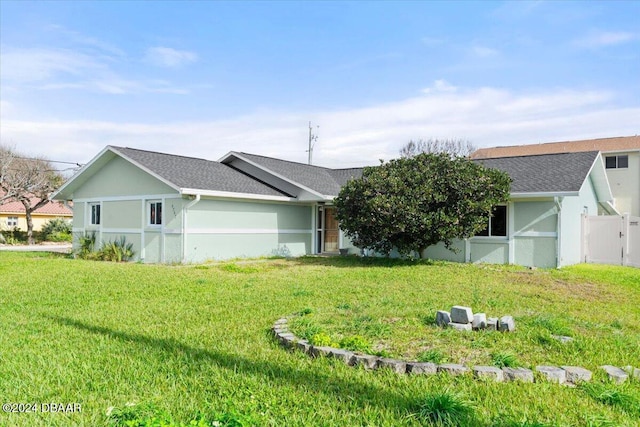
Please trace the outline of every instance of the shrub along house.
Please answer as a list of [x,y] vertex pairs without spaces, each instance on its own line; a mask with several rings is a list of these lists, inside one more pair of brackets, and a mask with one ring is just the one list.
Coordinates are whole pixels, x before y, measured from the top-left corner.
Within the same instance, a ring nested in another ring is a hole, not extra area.
[[[128,242],[133,243],[137,258],[145,262],[201,262],[206,260],[273,255],[299,255],[337,252],[341,248],[359,253],[344,236],[335,219],[332,202],[348,179],[361,176],[362,169],[331,169],[245,153],[231,152],[221,158],[218,162],[127,148],[108,146],[59,189],[52,198],[58,200],[73,200],[75,235],[95,232],[98,240],[104,242],[125,236]],[[432,258],[471,262],[514,263],[542,267],[554,267],[580,262],[581,239],[580,220],[582,213],[597,213],[599,205],[608,212],[616,213],[610,204],[612,197],[602,160],[597,151],[591,152],[481,160],[485,165],[506,171],[513,179],[511,201],[505,206],[498,206],[484,235],[456,243],[460,251],[455,254],[438,245],[427,249],[425,255]]]

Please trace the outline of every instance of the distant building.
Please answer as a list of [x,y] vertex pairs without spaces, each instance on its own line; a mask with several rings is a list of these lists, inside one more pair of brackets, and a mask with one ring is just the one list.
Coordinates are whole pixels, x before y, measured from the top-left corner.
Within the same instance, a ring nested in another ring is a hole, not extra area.
[[547,154],[567,153],[593,151],[600,151],[605,168],[610,187],[614,197],[613,205],[618,212],[625,213],[635,216],[640,216],[640,136],[635,136],[604,138],[598,139],[509,146],[486,148],[479,149],[471,155],[471,159],[489,159]]
[[[21,231],[27,231],[27,226],[25,209],[22,203],[15,201],[5,201],[0,204],[0,231],[5,230],[11,230],[18,227]],[[57,218],[62,218],[71,221],[73,217],[73,211],[62,203],[58,201],[50,201],[32,213],[33,227],[33,231],[40,231],[42,227],[47,221]],[[36,203],[41,199],[35,198],[32,203]]]

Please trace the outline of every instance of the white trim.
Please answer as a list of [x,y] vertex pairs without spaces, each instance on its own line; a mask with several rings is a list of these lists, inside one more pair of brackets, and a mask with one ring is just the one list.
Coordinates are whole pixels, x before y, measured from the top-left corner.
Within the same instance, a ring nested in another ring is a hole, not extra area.
[[101,202],[128,201],[137,201],[141,199],[145,200],[150,199],[160,199],[164,198],[169,199],[174,199],[181,200],[182,198],[180,194],[147,194],[145,195],[116,196],[101,197],[91,198],[82,198],[74,199],[74,202],[79,203],[88,203],[100,201]]
[[49,200],[53,200],[70,185],[73,181],[87,170],[99,159],[108,151],[114,152],[110,148],[110,146],[107,146],[101,150],[98,154],[87,163],[83,166],[68,180],[56,191],[49,196]]
[[536,237],[547,238],[556,238],[558,235],[558,233],[554,231],[555,232],[546,232],[526,231],[522,231],[524,232],[519,232],[515,233],[513,237],[517,238],[522,237],[531,237],[538,238]]
[[475,243],[480,243],[509,244],[509,241],[507,237],[503,236],[474,236],[469,239],[472,244]]
[[528,198],[549,198],[558,197],[575,196],[579,196],[579,191],[573,191],[569,192],[538,192],[516,193],[511,193],[510,197],[513,199]]
[[[220,159],[219,162],[222,163],[230,157],[233,156],[245,162],[286,182],[311,193],[315,195],[324,199],[326,198],[321,194],[302,184],[285,177],[263,166],[244,157],[238,152],[231,151]],[[278,160],[285,161],[287,160],[275,159]]]
[[219,191],[207,190],[202,190],[190,188],[183,188],[179,191],[184,195],[195,195],[199,194],[206,197],[218,197],[238,199],[257,200],[279,201],[292,202],[298,201],[298,199],[285,196],[280,196],[262,195],[250,193],[243,193]]
[[103,228],[101,233],[118,233],[133,234],[142,233],[144,230],[136,228]]
[[507,236],[509,244],[508,253],[508,264],[515,264],[515,242],[514,238],[515,234],[515,211],[513,202],[509,201],[507,204]]
[[263,229],[253,229],[231,228],[204,228],[200,229],[196,228],[189,228],[184,231],[188,234],[312,234],[314,230],[304,229],[276,229],[278,228],[270,229],[267,228]]

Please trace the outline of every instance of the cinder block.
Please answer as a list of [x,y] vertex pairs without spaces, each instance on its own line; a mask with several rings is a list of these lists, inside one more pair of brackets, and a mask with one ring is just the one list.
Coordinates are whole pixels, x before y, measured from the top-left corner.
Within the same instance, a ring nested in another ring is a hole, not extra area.
[[499,368],[491,366],[474,366],[472,369],[474,376],[478,378],[484,378],[491,379],[497,382],[501,382],[504,381],[504,375],[503,371]]
[[580,382],[587,382],[591,380],[592,376],[592,372],[584,368],[575,366],[561,366],[561,368],[565,370],[566,374],[566,378],[567,382],[573,384],[577,384]]
[[471,323],[473,319],[473,313],[471,307],[457,306],[453,306],[451,309],[451,321],[457,323],[465,324],[466,323]]
[[407,362],[406,366],[408,374],[433,374],[437,373],[437,366],[435,363],[427,362]]
[[566,370],[553,366],[537,366],[536,371],[540,373],[550,381],[555,382],[559,384],[564,384],[566,381]]

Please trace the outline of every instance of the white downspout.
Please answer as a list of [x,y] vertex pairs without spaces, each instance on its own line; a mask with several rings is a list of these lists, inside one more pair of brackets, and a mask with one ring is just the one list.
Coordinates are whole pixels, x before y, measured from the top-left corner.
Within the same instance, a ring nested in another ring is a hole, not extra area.
[[186,256],[187,234],[187,217],[188,219],[187,211],[201,200],[201,194],[196,194],[193,200],[183,207],[182,212],[182,263],[187,263]]
[[556,267],[560,269],[561,263],[561,248],[562,250],[561,241],[561,217],[562,205],[563,197],[554,197],[554,202],[556,206],[557,212],[557,228],[556,232],[557,248],[557,254]]

